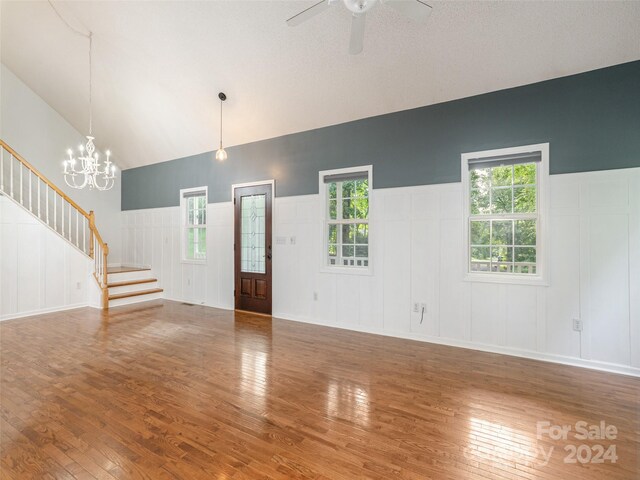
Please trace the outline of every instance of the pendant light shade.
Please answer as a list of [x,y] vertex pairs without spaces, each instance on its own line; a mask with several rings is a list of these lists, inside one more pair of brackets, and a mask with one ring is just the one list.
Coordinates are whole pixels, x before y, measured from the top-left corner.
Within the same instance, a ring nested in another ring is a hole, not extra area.
[[224,149],[221,144],[220,147],[216,152],[215,158],[219,161],[223,161],[227,160],[228,156],[228,155],[225,149]]
[[220,103],[220,141],[219,148],[216,152],[215,157],[217,161],[225,161],[228,157],[227,153],[223,147],[222,134],[223,117],[222,116],[222,103],[226,100],[226,96],[223,92],[219,92],[218,96],[221,102]]

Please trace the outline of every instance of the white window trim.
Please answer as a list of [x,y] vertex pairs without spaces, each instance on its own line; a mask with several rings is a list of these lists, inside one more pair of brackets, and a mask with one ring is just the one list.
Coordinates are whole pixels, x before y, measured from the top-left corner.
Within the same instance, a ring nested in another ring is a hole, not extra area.
[[[548,233],[549,213],[548,207],[549,191],[549,143],[529,145],[490,150],[465,153],[461,156],[461,175],[463,198],[463,235],[464,257],[463,277],[464,281],[510,284],[548,286],[548,274],[549,270],[548,257],[549,237]],[[536,275],[524,274],[510,274],[487,272],[469,272],[470,259],[469,236],[470,199],[468,163],[470,159],[533,152],[538,150],[541,154],[541,161],[538,165],[537,176],[537,206],[538,216],[536,246],[537,262]]]
[[[320,209],[321,214],[322,234],[320,262],[320,273],[327,273],[349,275],[360,275],[369,276],[373,275],[372,240],[374,236],[373,209],[373,169],[372,165],[319,171],[319,196],[322,207]],[[359,172],[366,172],[368,177],[369,191],[369,212],[368,217],[369,233],[368,248],[369,254],[367,267],[355,267],[333,266],[328,265],[328,253],[327,249],[328,227],[328,209],[327,188],[324,182],[324,177],[330,175],[350,173],[356,173]]]
[[207,253],[205,259],[186,259],[186,237],[185,233],[186,225],[186,201],[184,194],[195,192],[204,192],[205,198],[205,203],[207,207],[205,228],[207,232],[206,238],[209,243],[208,227],[209,223],[208,212],[208,186],[201,186],[203,187],[198,187],[183,189],[180,190],[180,246],[181,250],[180,259],[180,263],[187,264],[206,265],[209,257],[207,248]]

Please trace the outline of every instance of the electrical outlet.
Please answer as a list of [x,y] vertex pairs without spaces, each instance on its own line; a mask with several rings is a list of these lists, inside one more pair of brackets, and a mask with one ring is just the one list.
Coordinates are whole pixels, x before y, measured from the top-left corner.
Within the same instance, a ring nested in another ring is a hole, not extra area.
[[318,294],[317,292],[313,292],[313,300],[316,301],[318,300]]
[[419,313],[419,304],[418,302],[414,302],[413,305],[413,312],[415,313]]
[[80,290],[81,290],[82,286],[82,283],[81,282],[77,282],[77,289]]
[[584,329],[583,328],[582,320],[578,319],[573,319],[573,330],[576,331],[580,332]]

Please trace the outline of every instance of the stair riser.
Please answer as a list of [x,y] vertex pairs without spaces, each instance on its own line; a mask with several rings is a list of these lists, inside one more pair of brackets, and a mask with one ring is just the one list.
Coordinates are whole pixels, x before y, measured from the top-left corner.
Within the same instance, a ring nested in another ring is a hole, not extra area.
[[127,305],[149,301],[163,298],[163,292],[158,292],[158,293],[143,295],[113,300],[109,300],[109,308],[125,305]]
[[117,294],[133,292],[144,290],[154,289],[159,287],[157,281],[145,283],[129,285],[118,287],[109,287],[109,295],[113,295]]
[[136,271],[117,273],[108,273],[108,283],[114,283],[127,281],[134,280],[141,280],[150,278],[154,278],[151,270],[144,270],[140,271]]

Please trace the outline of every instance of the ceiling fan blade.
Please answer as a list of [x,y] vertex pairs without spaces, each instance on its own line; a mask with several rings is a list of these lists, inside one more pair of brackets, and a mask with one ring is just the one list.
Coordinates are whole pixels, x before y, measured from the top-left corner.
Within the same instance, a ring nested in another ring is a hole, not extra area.
[[393,8],[411,20],[418,23],[424,23],[430,15],[432,10],[431,6],[421,0],[382,0],[383,3]]
[[292,27],[299,25],[304,22],[321,13],[326,10],[330,6],[331,0],[322,0],[286,20],[287,24]]
[[366,13],[362,13],[358,14],[353,14],[352,16],[351,35],[349,49],[349,54],[356,55],[362,52],[363,46],[365,27]]

